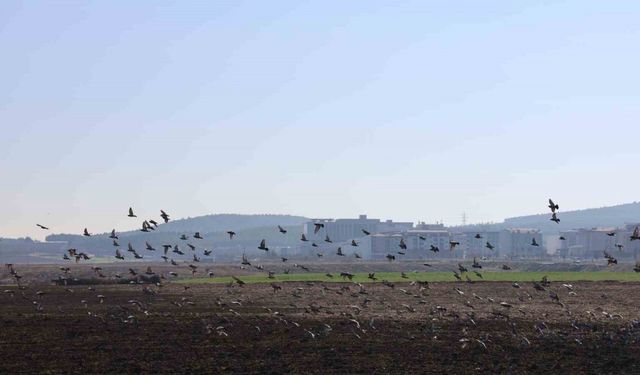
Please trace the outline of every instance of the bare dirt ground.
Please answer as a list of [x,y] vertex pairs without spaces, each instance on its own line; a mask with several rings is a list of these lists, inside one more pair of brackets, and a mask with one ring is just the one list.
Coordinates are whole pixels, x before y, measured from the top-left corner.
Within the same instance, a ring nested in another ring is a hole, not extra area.
[[640,374],[640,312],[638,308],[640,283],[596,282],[578,282],[569,287],[554,282],[537,291],[530,282],[516,288],[509,282],[411,284],[407,283],[358,285],[353,283],[296,283],[276,283],[278,291],[271,284],[231,285],[214,284],[185,286],[178,284],[59,286],[31,283],[25,289],[4,285],[0,298],[0,373],[78,374],[99,373],[435,373],[463,374],[468,373],[550,373]]

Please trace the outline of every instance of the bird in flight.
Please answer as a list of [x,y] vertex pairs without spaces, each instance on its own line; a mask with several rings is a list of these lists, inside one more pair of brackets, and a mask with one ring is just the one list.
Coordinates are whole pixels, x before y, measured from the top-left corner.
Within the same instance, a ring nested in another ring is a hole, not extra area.
[[455,247],[460,244],[458,241],[455,241],[451,240],[450,242],[449,240],[450,247],[450,251],[456,250],[455,249]]
[[540,245],[537,242],[535,238],[532,238],[531,246],[539,247],[538,246]]
[[84,236],[88,237],[92,235],[88,232],[87,228],[84,228],[83,235]]
[[305,242],[309,241],[308,240],[304,234],[305,233],[301,234],[301,241]]
[[122,260],[124,260],[125,259],[121,252],[118,250],[120,249],[116,249],[116,253],[115,258]]
[[145,220],[144,222],[143,220],[142,227],[141,231],[144,232],[149,232],[150,224]]
[[192,236],[196,239],[203,239],[203,238],[200,233],[201,232],[195,232],[194,236]]
[[640,240],[640,228],[638,227],[636,227],[633,232],[631,236],[630,235],[630,240],[632,241],[636,240]]
[[35,225],[44,230],[49,230],[49,228],[40,224],[37,224]]
[[440,251],[439,247],[432,244],[431,246],[430,244],[430,251],[434,252],[435,253]]
[[404,250],[408,249],[407,248],[407,246],[403,239],[401,238],[400,240],[399,247]]
[[314,223],[314,234],[317,234],[320,230],[321,229],[325,227],[326,226],[322,223]]
[[114,239],[118,239],[118,235],[117,237],[116,232],[114,228],[111,232],[111,233],[109,237],[110,238],[116,240]]
[[131,217],[137,217],[134,213],[132,207],[129,207],[128,215],[126,216]]
[[485,247],[491,250],[494,250],[495,247],[488,241],[487,240]]
[[287,229],[286,231],[282,226],[278,225],[278,229],[280,233],[285,234],[287,233]]
[[548,200],[549,204],[548,207],[551,209],[552,213],[556,213],[554,212],[559,209],[559,205],[555,204],[552,199],[550,199]]
[[473,237],[477,239],[482,239],[482,235],[479,233],[478,233]]
[[266,251],[269,251],[269,249],[266,245],[266,240],[264,239],[262,239],[258,248],[258,249]]
[[364,229],[362,229],[363,234],[368,235],[372,234],[368,231]]
[[166,224],[167,223],[168,223],[170,219],[170,217],[165,211],[161,210],[159,211],[161,211],[161,215],[160,215]]
[[229,238],[231,241],[236,234],[234,231],[228,231],[226,232],[229,236]]
[[556,213],[554,211],[550,220],[551,221],[555,221],[553,222],[559,223],[560,221],[560,219],[558,218]]

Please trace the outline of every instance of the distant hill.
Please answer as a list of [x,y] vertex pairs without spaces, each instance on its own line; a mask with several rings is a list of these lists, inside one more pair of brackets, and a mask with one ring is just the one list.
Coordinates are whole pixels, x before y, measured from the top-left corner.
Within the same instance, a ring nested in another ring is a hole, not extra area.
[[559,211],[558,216],[561,221],[557,224],[549,220],[551,216],[550,214],[545,214],[517,217],[505,219],[504,224],[509,227],[522,227],[537,228],[544,232],[556,232],[559,230],[565,230],[581,228],[606,227],[618,227],[627,224],[640,222],[640,202],[629,203],[613,206],[572,211],[563,212]]
[[[183,219],[173,220],[166,224],[160,224],[155,231],[145,233],[138,230],[118,233],[120,248],[125,250],[130,242],[136,250],[144,250],[147,241],[159,251],[153,254],[159,255],[162,244],[177,244],[186,249],[188,242],[199,248],[213,249],[219,247],[255,248],[263,237],[271,245],[277,246],[297,243],[302,229],[302,224],[310,219],[301,216],[281,215],[255,215],[217,214]],[[73,234],[53,234],[46,237],[46,241],[67,241],[69,247],[89,251],[95,254],[104,255],[112,255],[114,250],[113,241],[108,238],[108,232],[89,237]],[[281,234],[278,230],[278,224],[289,231],[286,235]],[[237,233],[233,241],[230,241],[227,231],[233,231]],[[197,230],[205,239],[196,239],[192,237]],[[178,240],[181,234],[187,235],[188,239],[184,241]]]
[[640,202],[634,202],[632,203],[624,204],[613,206],[570,211],[558,211],[558,217],[561,221],[557,224],[549,220],[551,217],[550,211],[549,213],[508,218],[501,223],[489,224],[482,224],[460,227],[458,229],[475,230],[496,230],[510,228],[535,228],[540,230],[545,233],[556,233],[559,231],[582,228],[607,227],[618,227],[634,223],[640,223]]
[[310,219],[301,216],[261,214],[257,215],[223,214],[215,214],[183,219],[173,220],[166,224],[163,224],[158,227],[158,232],[192,232],[199,231],[202,233],[220,232],[230,230],[238,232],[246,229],[262,227],[293,226],[301,225]]

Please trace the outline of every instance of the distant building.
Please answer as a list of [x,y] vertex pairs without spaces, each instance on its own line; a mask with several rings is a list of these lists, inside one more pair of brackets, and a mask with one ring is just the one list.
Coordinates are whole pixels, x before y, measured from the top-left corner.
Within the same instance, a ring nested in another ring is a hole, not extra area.
[[[378,219],[373,219],[367,218],[367,215],[361,215],[356,219],[314,219],[303,224],[303,232],[309,240],[316,239],[322,240],[328,235],[331,240],[335,242],[341,242],[350,241],[365,236],[363,230],[372,234],[405,231],[413,228],[413,223],[409,222],[395,222],[391,220],[382,221]],[[325,226],[316,234],[314,231],[316,222]]]
[[[564,238],[561,242],[561,246],[558,252],[562,257],[574,259],[599,259],[604,257],[604,250],[618,259],[625,260],[637,260],[640,249],[640,240],[632,241],[630,238],[635,228],[638,224],[628,224],[621,228],[602,228],[578,229],[560,232],[560,236]],[[608,236],[611,232],[614,236]]]
[[[508,235],[501,239],[501,248],[505,250],[500,252],[500,256],[512,259],[541,259],[547,257],[547,253],[542,240],[542,234],[538,229],[522,228],[513,228],[511,229],[507,229]],[[533,246],[533,240],[540,246]]]
[[[422,230],[414,229],[403,232],[389,233],[380,233],[371,236],[371,259],[385,259],[388,254],[394,255],[399,259],[414,259],[451,258],[449,247],[450,233],[446,230]],[[406,250],[400,248],[400,242],[401,238],[407,246]],[[431,245],[439,248],[439,252],[430,251]],[[404,252],[404,255],[398,254],[398,252]]]

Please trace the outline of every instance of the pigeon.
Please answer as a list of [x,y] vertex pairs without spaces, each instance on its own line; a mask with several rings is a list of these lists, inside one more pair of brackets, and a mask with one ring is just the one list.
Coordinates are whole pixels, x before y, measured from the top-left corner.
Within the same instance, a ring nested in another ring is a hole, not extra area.
[[194,236],[192,236],[196,239],[203,239],[203,238],[200,233],[201,232],[195,232]]
[[126,216],[131,217],[135,217],[133,218],[137,217],[134,213],[132,208],[130,206],[129,208],[128,215]]
[[164,211],[163,210],[159,210],[161,211],[161,215],[160,215],[166,224],[167,223],[168,223],[170,219],[169,215]]
[[460,244],[458,241],[453,241],[453,240],[449,242],[450,246],[450,251],[453,251],[454,250],[456,246]]
[[109,237],[109,238],[114,239],[118,239],[118,235],[117,237],[116,232],[114,228],[111,232],[111,233]]
[[363,234],[368,235],[372,234],[368,231],[364,229],[362,229]]
[[535,238],[532,238],[531,246],[539,247],[538,246],[540,245],[536,242]]
[[45,226],[40,224],[37,224],[35,225],[44,230],[49,230],[49,228]]
[[407,246],[403,239],[401,238],[400,240],[399,247],[404,250],[408,249],[407,248]]
[[263,239],[262,240],[258,248],[258,249],[266,251],[269,251],[269,249],[266,245],[266,241],[267,240]]
[[351,241],[351,246],[356,247],[358,246],[358,243],[354,240]]
[[555,213],[555,211],[559,209],[559,207],[558,205],[554,203],[552,199],[550,199],[548,200],[549,204],[548,207],[550,208],[553,213]]
[[304,242],[308,242],[308,240],[304,234],[305,233],[301,234],[301,241]]
[[280,233],[285,234],[287,233],[287,229],[286,231],[282,226],[278,225],[278,229]]
[[328,243],[332,243],[332,241],[328,235],[327,234],[324,241]]
[[550,221],[555,221],[553,222],[559,223],[560,221],[560,219],[558,218],[556,213],[554,211],[552,214],[552,219],[551,217]]
[[234,231],[228,231],[226,232],[229,236],[229,238],[231,241],[236,234]]
[[430,251],[434,252],[435,253],[440,251],[439,247],[432,244],[431,246],[430,244]]
[[473,237],[477,239],[481,239],[483,238],[480,233],[478,233]]
[[495,247],[488,241],[487,240],[485,247],[489,249],[490,250],[494,250]]
[[149,230],[148,230],[150,226],[150,224],[145,220],[144,222],[143,220],[142,227],[141,231],[144,232],[149,232]]
[[341,247],[338,247],[336,254],[339,256],[345,256],[345,255],[342,251]]
[[317,234],[320,230],[321,229],[325,227],[326,226],[322,223],[314,223],[314,234]]
[[92,235],[88,232],[87,228],[84,228],[83,236],[89,237],[90,236]]

